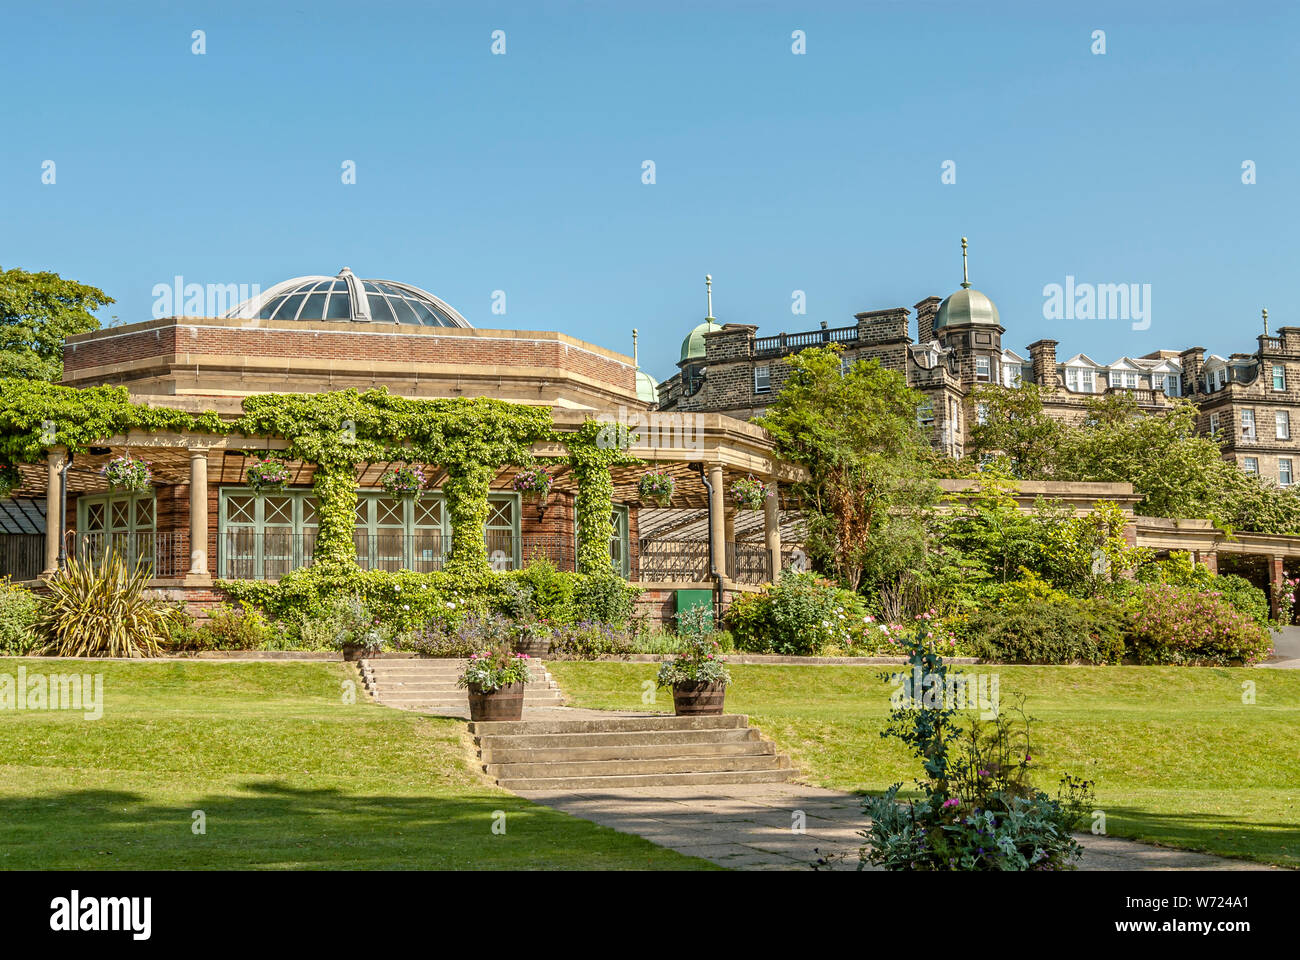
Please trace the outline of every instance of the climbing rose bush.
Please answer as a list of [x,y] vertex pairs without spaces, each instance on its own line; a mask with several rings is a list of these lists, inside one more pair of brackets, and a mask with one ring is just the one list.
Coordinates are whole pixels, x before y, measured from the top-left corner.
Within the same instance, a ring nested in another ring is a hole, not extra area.
[[1126,643],[1128,656],[1140,663],[1156,664],[1213,663],[1217,664],[1256,663],[1268,657],[1273,649],[1269,632],[1248,616],[1239,612],[1219,594],[1166,584],[1135,584],[1128,593]]

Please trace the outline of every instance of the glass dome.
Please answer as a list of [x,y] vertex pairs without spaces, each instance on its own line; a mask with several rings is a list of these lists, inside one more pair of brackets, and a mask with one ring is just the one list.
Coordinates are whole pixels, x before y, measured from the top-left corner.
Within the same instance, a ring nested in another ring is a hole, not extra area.
[[426,291],[408,284],[384,280],[360,279],[345,266],[336,277],[317,276],[301,277],[279,283],[259,295],[244,302],[228,313],[227,317],[251,319],[324,320],[388,323],[442,327],[470,327],[469,323],[451,306]]

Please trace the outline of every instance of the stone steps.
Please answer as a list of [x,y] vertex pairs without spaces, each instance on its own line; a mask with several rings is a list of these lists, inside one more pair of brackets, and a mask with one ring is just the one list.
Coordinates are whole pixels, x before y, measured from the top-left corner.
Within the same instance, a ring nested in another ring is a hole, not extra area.
[[[468,692],[455,683],[467,663],[466,659],[362,659],[359,663],[363,684],[377,702],[400,709],[435,712],[461,712],[468,709]],[[527,708],[554,708],[563,706],[563,695],[541,661],[534,660],[531,665],[533,680],[526,685],[524,703]]]
[[786,755],[778,753],[774,743],[762,739],[741,714],[697,717],[655,716],[615,716],[586,719],[552,719],[469,723],[483,772],[505,788],[513,790],[582,790],[602,788],[776,782],[788,780],[797,774]]

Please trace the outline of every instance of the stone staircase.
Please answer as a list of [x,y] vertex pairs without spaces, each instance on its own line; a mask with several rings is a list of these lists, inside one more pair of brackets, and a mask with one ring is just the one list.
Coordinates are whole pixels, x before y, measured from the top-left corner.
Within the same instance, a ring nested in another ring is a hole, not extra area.
[[743,715],[700,716],[696,717],[615,715],[596,719],[543,719],[469,723],[483,771],[503,788],[517,791],[540,790],[579,790],[595,788],[781,782],[798,775],[786,755],[777,753],[775,744],[762,738]]
[[[404,658],[369,658],[358,661],[364,686],[377,701],[387,706],[423,712],[468,715],[468,696],[466,690],[456,685],[456,678],[465,670],[466,659]],[[564,705],[560,690],[542,662],[534,660],[531,665],[533,680],[525,686],[524,708],[552,708]]]

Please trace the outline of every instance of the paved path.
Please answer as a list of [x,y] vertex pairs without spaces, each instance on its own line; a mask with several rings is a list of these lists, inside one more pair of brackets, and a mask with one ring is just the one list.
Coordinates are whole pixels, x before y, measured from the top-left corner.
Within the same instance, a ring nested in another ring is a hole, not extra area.
[[[864,822],[859,799],[855,795],[799,784],[770,784],[608,789],[577,792],[523,791],[522,797],[623,832],[640,835],[662,846],[734,869],[771,870],[806,870],[819,856],[846,854],[848,858],[833,868],[855,870]],[[1086,850],[1080,866],[1082,870],[1251,870],[1271,868],[1250,862],[1155,846],[1117,838],[1078,835]],[[799,811],[803,812],[805,833],[796,832],[791,828]]]
[[1287,626],[1273,632],[1274,654],[1269,660],[1258,666],[1279,669],[1300,669],[1300,626]]

